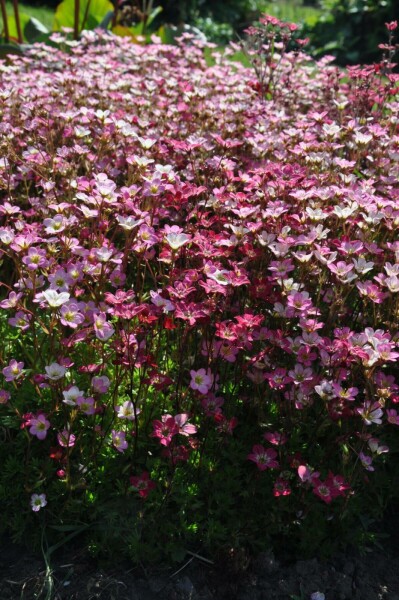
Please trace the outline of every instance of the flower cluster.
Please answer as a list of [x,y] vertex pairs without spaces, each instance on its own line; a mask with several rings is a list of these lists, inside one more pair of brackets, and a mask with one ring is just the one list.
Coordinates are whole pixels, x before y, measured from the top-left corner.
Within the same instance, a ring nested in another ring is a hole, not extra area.
[[[100,32],[83,34],[81,43],[70,43],[58,33],[55,40],[62,48],[35,44],[25,58],[11,56],[0,68],[1,147],[0,176],[0,258],[2,262],[0,314],[3,342],[0,354],[0,420],[10,432],[9,443],[18,445],[24,489],[37,489],[37,480],[47,493],[31,497],[33,511],[62,500],[69,511],[69,499],[85,490],[88,512],[103,495],[128,494],[127,502],[145,500],[145,507],[173,505],[176,485],[212,504],[208,480],[228,466],[232,481],[250,478],[255,509],[258,491],[266,489],[265,516],[291,496],[293,525],[298,511],[343,504],[358,496],[397,443],[398,410],[399,218],[399,146],[397,76],[366,67],[340,72],[325,58],[315,63],[299,52],[287,52],[292,28],[284,27],[284,55],[273,72],[274,100],[266,104],[253,87],[249,69],[216,53],[213,66],[208,66],[199,40],[182,40],[178,46],[135,46]],[[195,510],[190,500],[182,517]],[[11,453],[6,442],[4,460]]]

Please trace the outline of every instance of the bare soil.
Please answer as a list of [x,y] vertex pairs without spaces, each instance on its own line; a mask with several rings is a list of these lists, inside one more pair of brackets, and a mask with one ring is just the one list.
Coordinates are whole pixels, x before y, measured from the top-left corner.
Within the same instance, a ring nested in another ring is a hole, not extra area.
[[45,562],[22,548],[3,540],[0,546],[0,600],[11,600],[183,600],[310,600],[311,594],[318,591],[325,594],[325,600],[399,600],[399,553],[390,547],[386,551],[378,550],[361,555],[357,553],[337,556],[326,562],[314,558],[289,564],[277,560],[272,553],[263,553],[251,561],[239,556],[222,564],[210,564],[201,557],[190,555],[175,569],[159,569],[148,571],[143,568],[131,569],[127,564],[112,568],[102,569],[83,551],[75,549],[54,558],[51,569],[46,568]]

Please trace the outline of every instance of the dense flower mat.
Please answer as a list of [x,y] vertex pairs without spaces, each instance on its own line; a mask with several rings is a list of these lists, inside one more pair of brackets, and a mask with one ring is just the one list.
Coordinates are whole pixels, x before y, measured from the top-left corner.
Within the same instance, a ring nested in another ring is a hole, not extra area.
[[317,64],[299,52],[287,53],[275,68],[273,97],[263,99],[252,71],[216,53],[209,67],[202,43],[188,37],[177,46],[134,46],[127,40],[87,33],[78,44],[56,34],[53,48],[38,44],[24,57],[14,57],[0,63],[1,150],[0,167],[1,346],[0,351],[0,494],[4,527],[17,537],[70,538],[85,530],[92,552],[119,552],[134,559],[179,558],[187,551],[265,546],[286,536],[301,549],[357,536],[356,526],[382,510],[395,491],[398,413],[399,165],[397,78],[373,67],[338,71],[326,57]]

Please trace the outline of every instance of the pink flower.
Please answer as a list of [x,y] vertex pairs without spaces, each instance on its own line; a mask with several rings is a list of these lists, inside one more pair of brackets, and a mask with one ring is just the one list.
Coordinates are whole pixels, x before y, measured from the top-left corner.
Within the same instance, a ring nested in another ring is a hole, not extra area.
[[299,465],[297,469],[298,475],[302,482],[304,483],[308,482],[312,482],[318,478],[320,474],[319,472],[313,471],[306,465]]
[[206,370],[202,368],[197,371],[191,370],[190,372],[191,378],[190,387],[194,390],[198,390],[202,394],[207,394],[212,385],[212,378]]
[[269,468],[274,468],[278,467],[278,462],[275,460],[277,456],[277,452],[272,448],[266,449],[261,445],[254,445],[252,449],[252,453],[247,456],[247,459],[255,462],[259,470],[263,471]]
[[275,445],[284,445],[287,441],[287,437],[284,433],[276,432],[268,432],[263,435],[266,440]]
[[367,471],[371,471],[372,473],[375,469],[372,465],[372,457],[368,455],[366,455],[362,452],[360,452],[358,456],[363,466]]
[[279,367],[272,372],[264,374],[268,381],[271,388],[280,390],[287,386],[288,384],[292,382],[291,378],[287,376],[287,369]]
[[102,341],[107,341],[115,333],[115,329],[111,324],[107,322],[105,313],[100,313],[94,316],[94,328],[95,334],[98,339]]
[[15,315],[15,317],[8,319],[8,323],[11,325],[20,329],[23,331],[28,329],[30,324],[31,319],[31,315],[26,314],[21,311],[18,311]]
[[233,435],[233,432],[236,427],[238,423],[238,420],[235,416],[229,419],[220,412],[214,414],[214,419],[217,424],[216,428],[219,432],[224,434]]
[[69,431],[68,429],[64,429],[62,432],[57,434],[57,439],[60,446],[65,447],[73,447],[75,443],[76,439],[76,436]]
[[138,492],[140,497],[147,498],[150,491],[156,487],[155,482],[151,480],[148,472],[144,471],[138,476],[130,476],[130,482],[131,486]]
[[125,432],[121,431],[112,430],[112,443],[118,452],[123,453],[128,447],[128,443],[125,438],[126,434]]
[[364,402],[363,406],[355,409],[358,414],[362,417],[366,425],[377,424],[381,424],[382,422],[383,411],[379,402],[372,403],[370,402]]
[[0,405],[2,405],[6,404],[9,400],[11,396],[11,394],[7,391],[3,389],[0,389]]
[[31,247],[28,251],[28,254],[22,258],[22,262],[26,265],[28,269],[34,271],[41,267],[45,268],[48,264],[48,260],[46,258],[46,252],[41,249]]
[[12,359],[7,367],[3,368],[2,372],[5,378],[5,382],[10,382],[20,378],[23,374],[23,370],[24,364],[23,362],[18,362],[14,359]]
[[194,425],[187,423],[188,417],[189,419],[189,414],[185,413],[181,414],[179,414],[174,417],[175,422],[179,429],[179,433],[186,436],[194,434],[197,432],[197,427]]
[[100,394],[105,394],[108,390],[110,386],[110,381],[108,377],[106,376],[96,376],[91,380],[91,384],[94,392]]
[[398,425],[399,425],[399,417],[398,412],[394,409],[387,409],[386,412],[387,418],[387,422],[391,424]]
[[287,301],[287,305],[293,308],[297,311],[301,313],[309,313],[309,311],[312,307],[312,302],[307,292],[293,292],[288,296]]
[[175,464],[178,462],[185,462],[188,460],[190,453],[189,449],[182,445],[176,446],[172,446],[162,449],[162,456],[168,458]]
[[30,427],[29,431],[31,435],[35,435],[39,440],[44,440],[47,434],[47,430],[48,430],[50,426],[50,422],[46,418],[44,414],[39,414],[38,416],[31,419],[29,423]]
[[210,393],[210,394],[201,400],[202,407],[203,407],[207,416],[213,416],[218,413],[221,413],[221,408],[224,403],[224,399],[220,397],[215,397],[215,395]]
[[85,320],[84,316],[80,312],[77,304],[73,302],[68,302],[63,304],[60,310],[60,320],[63,325],[68,326],[75,329],[80,324]]
[[76,405],[83,413],[87,415],[91,415],[95,414],[96,411],[95,406],[95,402],[93,397],[79,397],[76,401]]
[[343,477],[339,475],[335,475],[330,472],[326,481],[326,483],[330,488],[333,497],[341,496],[345,496],[346,492],[350,489],[350,484],[346,483]]

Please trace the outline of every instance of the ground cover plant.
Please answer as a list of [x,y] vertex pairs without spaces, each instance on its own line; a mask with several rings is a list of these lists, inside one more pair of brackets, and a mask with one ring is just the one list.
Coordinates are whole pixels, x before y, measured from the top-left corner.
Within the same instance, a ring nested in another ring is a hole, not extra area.
[[265,16],[257,28],[250,28],[246,52],[255,69],[228,61],[229,51],[215,54],[213,67],[204,59],[204,43],[186,34],[176,46],[157,44],[142,47],[103,32],[84,32],[79,43],[58,32],[52,39],[57,48],[35,43],[26,56],[12,56],[0,63],[1,140],[0,185],[1,296],[0,301],[0,462],[1,529],[42,548],[47,558],[62,544],[80,535],[93,554],[135,561],[181,560],[187,552],[209,556],[243,554],[273,547],[291,556],[327,552],[337,544],[360,543],[373,534],[369,526],[397,496],[398,405],[399,165],[397,77],[391,73],[396,23],[387,24],[389,38],[381,64],[339,71],[327,57],[316,63],[301,52],[302,40],[288,53],[296,27]]

